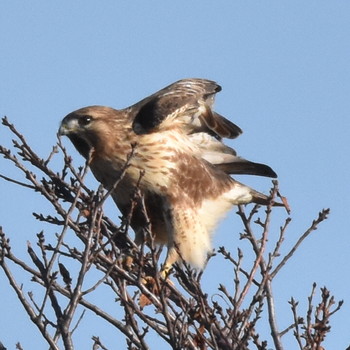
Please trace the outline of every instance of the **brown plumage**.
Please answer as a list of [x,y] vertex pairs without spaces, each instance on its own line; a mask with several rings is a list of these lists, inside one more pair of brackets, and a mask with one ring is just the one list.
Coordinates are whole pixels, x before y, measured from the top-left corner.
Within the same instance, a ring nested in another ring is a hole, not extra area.
[[[213,81],[201,79],[183,79],[163,89],[128,108],[117,110],[108,107],[96,106],[82,108],[67,115],[62,122],[58,133],[68,136],[78,151],[86,158],[90,158],[90,167],[96,177],[108,190],[117,182],[133,146],[134,152],[125,175],[113,192],[112,197],[123,214],[129,214],[132,194],[140,178],[141,171],[140,190],[143,196],[146,210],[156,242],[168,245],[167,267],[171,266],[178,258],[177,247],[184,260],[199,268],[203,267],[207,253],[210,249],[210,236],[216,224],[233,205],[251,203],[268,204],[268,197],[232,179],[228,174],[250,174],[263,176],[276,177],[275,172],[267,165],[251,162],[237,156],[235,151],[222,142],[222,138],[235,138],[242,133],[240,128],[212,110],[214,95],[222,89]],[[141,242],[146,221],[140,202],[132,213],[131,225],[135,232],[137,242]]]

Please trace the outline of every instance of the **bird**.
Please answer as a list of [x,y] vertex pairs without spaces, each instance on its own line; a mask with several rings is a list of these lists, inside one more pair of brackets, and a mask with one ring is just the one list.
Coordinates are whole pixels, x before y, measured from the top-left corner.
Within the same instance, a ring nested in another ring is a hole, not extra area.
[[[242,174],[262,176],[276,178],[276,173],[267,165],[250,161],[238,156],[235,150],[224,143],[223,138],[234,139],[242,133],[241,128],[215,111],[213,106],[216,93],[221,92],[221,86],[211,80],[194,78],[180,80],[143,99],[129,107],[118,110],[110,107],[95,105],[78,109],[65,116],[61,122],[58,133],[59,136],[67,136],[81,155],[86,159],[95,178],[108,190],[121,213],[125,216],[130,215],[130,224],[135,234],[135,243],[140,244],[144,241],[145,227],[149,228],[155,243],[167,246],[167,254],[163,269],[169,269],[177,262],[185,262],[198,269],[203,269],[211,249],[211,238],[218,223],[233,206],[251,203],[269,205],[271,201],[269,197],[235,180],[231,175]],[[136,187],[140,194],[140,200],[132,200]]]

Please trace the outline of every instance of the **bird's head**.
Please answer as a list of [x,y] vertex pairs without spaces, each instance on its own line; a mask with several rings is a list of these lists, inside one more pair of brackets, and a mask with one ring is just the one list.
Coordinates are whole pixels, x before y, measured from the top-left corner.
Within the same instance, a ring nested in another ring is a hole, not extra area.
[[91,106],[82,108],[70,113],[64,117],[59,128],[58,135],[64,135],[68,137],[80,154],[87,158],[88,158],[91,150],[96,149],[99,145],[104,143],[118,118],[118,111],[108,107],[98,106]]

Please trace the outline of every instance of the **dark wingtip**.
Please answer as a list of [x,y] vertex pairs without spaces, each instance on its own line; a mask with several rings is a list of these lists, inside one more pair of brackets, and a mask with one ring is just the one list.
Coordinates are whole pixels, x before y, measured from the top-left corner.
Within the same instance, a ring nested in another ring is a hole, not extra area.
[[277,178],[278,176],[274,170],[270,167],[264,164],[255,163],[259,165],[259,169],[260,168],[262,173],[258,175],[274,178]]
[[[229,138],[232,139],[236,138],[242,134],[243,132],[241,128],[226,118],[216,112],[211,112],[213,113],[213,117],[214,125],[207,125],[210,127],[216,132],[218,132],[218,136],[225,138]],[[207,123],[206,119],[205,122]]]
[[230,163],[215,164],[215,168],[216,167],[228,174],[245,175],[252,175],[268,177],[273,178],[277,178],[277,175],[274,170],[270,167],[264,164],[251,162],[243,159],[242,160]]

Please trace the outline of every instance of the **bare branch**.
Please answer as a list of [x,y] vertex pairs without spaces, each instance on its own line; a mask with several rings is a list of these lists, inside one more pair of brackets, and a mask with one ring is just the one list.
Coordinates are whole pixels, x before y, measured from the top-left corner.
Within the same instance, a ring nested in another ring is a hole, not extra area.
[[[280,195],[277,182],[272,183],[271,204],[262,210],[257,204],[249,211],[240,205],[238,211],[244,230],[241,239],[248,241],[253,256],[247,251],[237,246],[237,256],[232,254],[228,247],[219,247],[219,254],[212,254],[207,260],[223,258],[232,266],[232,284],[228,287],[220,283],[214,295],[208,295],[202,282],[203,271],[196,271],[182,261],[166,275],[162,274],[161,248],[155,245],[144,199],[138,185],[134,188],[130,200],[132,210],[117,224],[103,214],[103,205],[123,177],[134,154],[133,146],[119,177],[113,186],[106,191],[101,186],[95,191],[88,188],[84,182],[89,170],[89,161],[77,169],[73,165],[72,159],[62,145],[60,137],[47,157],[41,158],[31,148],[21,133],[4,117],[3,124],[15,139],[11,149],[0,145],[0,154],[23,176],[22,181],[0,174],[1,179],[37,193],[51,205],[55,213],[34,213],[35,218],[55,228],[55,235],[50,235],[42,230],[36,237],[39,254],[28,241],[29,264],[13,252],[9,239],[0,229],[0,266],[26,312],[52,350],[58,348],[58,341],[62,342],[65,349],[74,349],[72,334],[78,333],[84,316],[88,311],[102,320],[124,336],[128,349],[150,349],[154,335],[173,349],[214,350],[267,350],[272,342],[276,350],[283,350],[282,337],[293,330],[296,343],[300,350],[322,349],[321,345],[330,331],[330,318],[342,307],[342,302],[337,303],[326,288],[321,288],[321,301],[314,306],[316,284],[313,288],[305,318],[299,316],[295,299],[290,300],[293,317],[291,324],[284,331],[279,330],[273,292],[273,280],[306,238],[327,218],[330,211],[326,208],[280,260],[280,252],[286,244],[285,237],[291,218],[287,216],[276,237],[270,233],[270,223],[274,200],[277,195],[289,211],[287,199]],[[134,207],[141,211],[145,224],[143,228],[144,238],[136,244],[129,236],[128,232]],[[35,292],[24,293],[11,270],[11,266],[30,276]],[[110,301],[111,308],[104,308],[89,298],[94,293],[105,293],[104,287],[113,295]],[[63,166],[57,172],[48,167],[54,157],[60,157]],[[260,322],[268,322],[271,334],[259,334],[257,330]],[[92,349],[107,349],[97,336],[93,336]],[[272,249],[266,244],[269,238]],[[140,181],[144,174],[140,172]]]
[[303,233],[289,252],[285,256],[275,269],[271,273],[271,278],[273,278],[292,256],[304,240],[306,238],[315,230],[316,230],[319,224],[325,220],[326,220],[330,212],[330,209],[323,209],[319,214],[317,219],[313,221],[310,227]]

